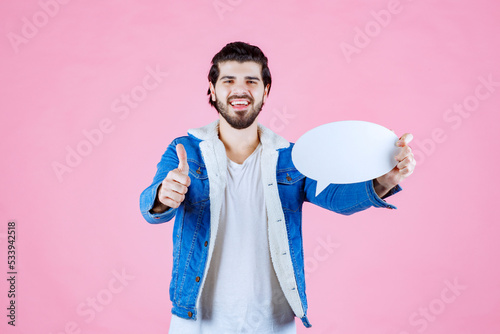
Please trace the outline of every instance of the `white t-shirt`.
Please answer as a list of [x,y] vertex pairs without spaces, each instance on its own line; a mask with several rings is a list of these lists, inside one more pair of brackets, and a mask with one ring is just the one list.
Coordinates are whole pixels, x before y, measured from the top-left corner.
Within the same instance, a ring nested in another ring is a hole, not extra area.
[[169,334],[234,334],[238,333],[281,334],[296,334],[294,314],[283,294],[272,265],[269,248],[267,221],[260,165],[262,147],[259,142],[258,148],[240,165],[228,159],[227,186],[225,190],[225,199],[222,205],[221,216],[213,255],[202,292],[197,320],[184,319],[172,314]]

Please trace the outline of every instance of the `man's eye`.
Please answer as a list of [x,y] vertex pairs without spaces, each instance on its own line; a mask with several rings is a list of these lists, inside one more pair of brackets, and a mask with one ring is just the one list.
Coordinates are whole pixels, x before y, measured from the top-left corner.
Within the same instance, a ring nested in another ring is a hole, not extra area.
[[228,80],[224,81],[224,83],[229,83],[233,81],[231,80]]
[[253,80],[249,81],[248,82],[252,84],[257,82],[255,81],[251,81]]

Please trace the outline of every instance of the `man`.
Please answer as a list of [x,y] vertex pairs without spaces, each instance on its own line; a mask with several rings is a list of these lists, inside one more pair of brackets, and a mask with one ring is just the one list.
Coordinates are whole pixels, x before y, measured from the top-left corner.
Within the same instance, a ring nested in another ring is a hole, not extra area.
[[271,76],[265,56],[259,48],[242,42],[235,42],[227,45],[214,56],[209,74],[209,102],[219,112],[219,119],[204,127],[188,130],[188,136],[178,137],[170,144],[158,165],[153,183],[141,193],[140,205],[143,216],[149,223],[164,223],[176,217],[173,229],[173,266],[169,292],[173,306],[170,333],[296,333],[294,317],[298,316],[306,327],[312,327],[307,317],[301,220],[302,203],[307,201],[338,213],[348,215],[372,207],[396,208],[382,199],[402,190],[398,183],[411,174],[415,166],[415,160],[407,143],[412,139],[411,133],[403,135],[397,143],[403,148],[396,158],[400,163],[390,172],[374,180],[355,184],[341,185],[332,184],[315,197],[316,182],[299,173],[291,161],[292,144],[258,123],[257,118],[268,96],[271,86]]

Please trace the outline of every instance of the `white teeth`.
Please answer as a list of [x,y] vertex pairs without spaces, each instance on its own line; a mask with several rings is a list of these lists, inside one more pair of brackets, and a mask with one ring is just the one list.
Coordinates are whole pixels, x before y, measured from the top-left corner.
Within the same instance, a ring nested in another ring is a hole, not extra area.
[[248,105],[248,102],[246,101],[235,101],[230,103],[232,104],[230,105]]

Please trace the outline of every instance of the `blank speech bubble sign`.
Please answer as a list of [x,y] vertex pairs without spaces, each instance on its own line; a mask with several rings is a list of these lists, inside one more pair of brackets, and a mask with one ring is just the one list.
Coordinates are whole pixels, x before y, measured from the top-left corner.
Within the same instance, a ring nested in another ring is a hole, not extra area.
[[292,160],[296,168],[304,175],[317,181],[316,196],[327,187],[330,183],[343,184],[362,182],[376,178],[392,170],[398,163],[395,157],[401,148],[396,146],[398,139],[397,135],[389,129],[374,123],[363,121],[348,120],[329,123],[317,127],[307,132],[298,139],[292,150]]

